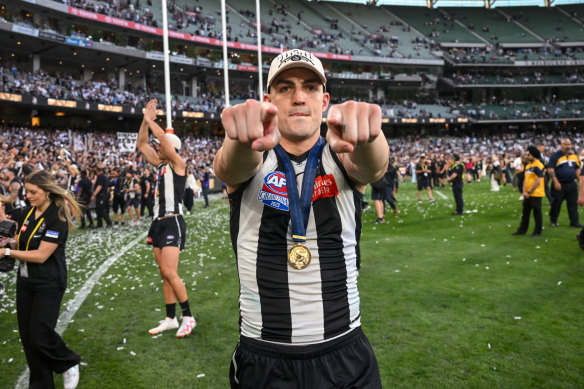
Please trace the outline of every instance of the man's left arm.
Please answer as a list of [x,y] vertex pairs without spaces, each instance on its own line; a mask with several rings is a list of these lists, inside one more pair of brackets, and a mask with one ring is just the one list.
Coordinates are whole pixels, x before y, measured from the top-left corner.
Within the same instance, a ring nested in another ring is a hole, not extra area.
[[381,129],[381,109],[379,105],[352,101],[348,101],[342,104],[331,106],[327,118],[328,129],[326,138],[333,151],[337,153],[341,162],[350,178],[360,185],[364,185],[379,180],[385,173],[389,160],[389,147],[386,139]]

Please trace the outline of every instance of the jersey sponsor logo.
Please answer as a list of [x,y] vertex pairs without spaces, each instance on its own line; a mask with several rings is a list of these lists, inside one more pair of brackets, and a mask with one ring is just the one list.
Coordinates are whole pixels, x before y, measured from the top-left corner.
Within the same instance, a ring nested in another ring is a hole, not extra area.
[[59,232],[57,231],[47,230],[46,234],[45,235],[46,237],[56,239],[59,237]]
[[287,187],[285,174],[281,172],[276,171],[268,174],[264,179],[264,183],[258,194],[258,200],[261,200],[264,204],[273,208],[285,211],[289,211],[289,205],[287,193]]
[[338,196],[338,189],[333,173],[325,176],[320,176],[315,179],[313,194],[312,200],[313,202],[319,199],[324,198]]

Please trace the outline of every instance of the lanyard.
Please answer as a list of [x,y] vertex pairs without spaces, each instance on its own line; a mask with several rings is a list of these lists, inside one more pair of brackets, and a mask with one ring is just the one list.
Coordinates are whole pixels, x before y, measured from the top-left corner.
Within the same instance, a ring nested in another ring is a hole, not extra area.
[[300,194],[299,196],[295,172],[291,161],[285,150],[279,144],[274,149],[283,166],[286,182],[287,191],[290,208],[290,215],[292,226],[293,242],[306,242],[306,229],[308,222],[313,193],[314,182],[318,165],[318,158],[324,144],[322,137],[319,137],[316,143],[310,150],[307,159]]
[[[28,251],[29,245],[32,238],[44,220],[44,218],[40,218],[36,226],[32,232],[31,233],[27,242],[26,248],[25,251]],[[26,225],[26,222],[35,209],[33,206],[27,215],[23,223],[23,226]],[[22,231],[22,227],[21,227],[18,234],[17,241],[17,249],[20,250],[20,235]]]

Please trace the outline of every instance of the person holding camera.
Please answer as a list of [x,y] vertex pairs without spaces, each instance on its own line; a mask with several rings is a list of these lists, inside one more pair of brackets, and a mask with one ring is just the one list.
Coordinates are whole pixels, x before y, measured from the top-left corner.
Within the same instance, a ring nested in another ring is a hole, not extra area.
[[[63,296],[67,286],[67,267],[65,255],[65,248],[69,230],[73,227],[72,218],[79,219],[82,214],[80,206],[72,193],[58,186],[54,177],[45,170],[39,170],[30,174],[26,179],[24,185],[31,205],[22,209],[14,218],[18,225],[17,232],[9,247],[0,249],[0,257],[9,257],[19,260],[17,281],[16,301],[18,325],[21,339],[30,371],[29,388],[54,388],[53,372],[63,375],[65,389],[72,389],[77,386],[79,379],[79,365],[81,357],[69,348],[55,329]],[[5,215],[0,214],[0,219],[5,219]]]

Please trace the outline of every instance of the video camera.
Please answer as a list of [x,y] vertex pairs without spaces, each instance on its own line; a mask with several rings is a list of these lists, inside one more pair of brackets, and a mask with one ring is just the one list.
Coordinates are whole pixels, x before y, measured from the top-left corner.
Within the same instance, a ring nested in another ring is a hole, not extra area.
[[[5,220],[0,223],[0,238],[13,238],[15,234],[16,230],[16,222],[9,220]],[[0,257],[0,272],[11,272],[15,265],[15,259],[7,256],[2,256],[4,257]]]

